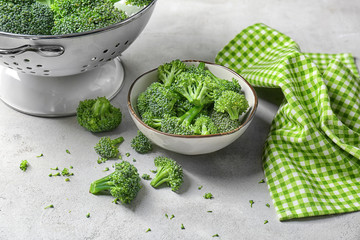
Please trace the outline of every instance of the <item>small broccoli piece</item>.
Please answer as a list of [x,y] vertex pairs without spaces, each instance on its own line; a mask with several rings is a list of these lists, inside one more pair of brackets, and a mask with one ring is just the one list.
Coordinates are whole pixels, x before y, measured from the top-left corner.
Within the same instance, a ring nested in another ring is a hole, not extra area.
[[180,227],[183,231],[185,228],[183,224],[182,223]]
[[210,117],[221,133],[227,132],[233,130],[237,128],[241,125],[241,121],[238,119],[234,120],[230,119],[230,118],[229,114],[215,111],[211,111],[210,116]]
[[51,30],[54,24],[54,17],[53,13],[48,5],[40,3],[35,0],[26,0],[22,1],[16,0],[0,0],[0,31],[18,34],[37,35],[51,35]]
[[145,231],[146,233],[151,231],[151,228],[149,228]]
[[123,137],[119,137],[115,139],[111,139],[108,137],[101,137],[99,141],[95,146],[94,149],[97,154],[102,158],[108,159],[113,158],[117,158],[118,154],[119,156],[119,152],[118,145],[121,144],[124,140],[124,138]]
[[176,76],[182,72],[186,70],[187,67],[184,62],[181,61],[177,59],[178,60],[174,60],[169,63],[166,63],[158,67],[158,80],[162,83],[163,83],[165,87],[170,87],[172,84]]
[[55,207],[53,206],[55,205],[51,204],[45,207],[44,208],[44,209],[53,208]]
[[25,172],[27,169],[29,165],[27,160],[22,160],[20,164],[20,169]]
[[100,194],[109,193],[115,198],[114,202],[116,203],[119,201],[122,203],[127,204],[131,202],[137,195],[141,187],[140,183],[141,179],[135,166],[125,160],[120,163],[116,163],[114,172],[106,176],[91,183],[90,188],[90,193],[95,194]]
[[90,218],[90,213],[87,213],[86,216],[86,218]]
[[96,99],[88,99],[80,102],[77,108],[77,120],[79,124],[86,129],[92,132],[103,132],[112,130],[119,126],[122,120],[122,113],[120,109],[115,107],[111,104],[109,100],[104,97],[100,97]]
[[230,115],[230,119],[233,120],[239,119],[239,116],[247,110],[249,106],[248,102],[244,95],[242,94],[231,91],[228,90],[223,92],[220,97],[215,100],[214,107],[215,111],[222,112],[222,113],[226,112]]
[[142,179],[147,180],[151,180],[151,178],[149,174],[145,174],[145,172],[142,176]]
[[250,205],[251,209],[252,207],[255,202],[253,200],[249,200]]
[[107,0],[55,0],[53,4],[51,4],[51,8],[54,13],[54,17],[55,21],[52,30],[52,35],[67,34],[76,33],[88,31],[101,28],[106,27],[119,22],[127,18],[126,14],[122,11],[116,8],[112,2]]
[[138,135],[134,137],[131,142],[131,147],[137,152],[142,154],[150,152],[152,149],[152,142],[140,131],[138,131],[137,134]]
[[202,115],[196,119],[194,125],[193,124],[194,133],[197,134],[204,135],[215,134],[219,132],[217,127],[210,117],[205,115]]
[[150,183],[151,187],[157,188],[161,185],[165,183],[169,185],[171,187],[172,191],[178,191],[183,182],[183,171],[182,166],[180,166],[177,162],[170,158],[166,157],[157,157],[154,159],[154,163],[157,168],[157,173],[156,175]]
[[204,198],[207,199],[212,199],[213,197],[212,193],[205,193]]

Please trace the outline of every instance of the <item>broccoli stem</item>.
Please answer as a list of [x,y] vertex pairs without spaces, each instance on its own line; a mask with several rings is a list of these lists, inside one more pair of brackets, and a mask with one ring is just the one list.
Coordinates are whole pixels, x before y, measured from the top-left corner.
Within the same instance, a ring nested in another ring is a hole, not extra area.
[[112,145],[117,145],[123,142],[124,140],[125,139],[121,136],[122,137],[119,137],[115,139],[114,139],[110,142],[112,142]]
[[186,126],[190,126],[191,123],[194,118],[201,112],[204,107],[204,105],[200,106],[195,106],[191,108],[191,109],[181,116],[179,118],[179,122],[183,123]]
[[114,187],[115,185],[111,180],[113,173],[109,175],[95,181],[91,183],[90,188],[90,193],[95,194],[99,194],[102,192],[110,190],[110,188]]
[[158,170],[157,174],[150,183],[151,186],[156,188],[165,183],[169,181],[169,177],[168,179],[170,168],[166,167],[160,167]]

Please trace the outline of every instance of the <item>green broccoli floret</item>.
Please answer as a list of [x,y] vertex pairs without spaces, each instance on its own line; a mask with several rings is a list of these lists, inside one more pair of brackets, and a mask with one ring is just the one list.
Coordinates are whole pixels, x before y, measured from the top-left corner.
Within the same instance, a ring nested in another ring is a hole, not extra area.
[[241,125],[241,121],[239,119],[235,119],[235,120],[230,119],[230,114],[218,112],[214,110],[210,112],[210,117],[218,129],[220,133],[228,132],[237,128]]
[[138,131],[137,134],[138,135],[134,137],[131,142],[131,147],[137,152],[142,154],[150,152],[152,149],[152,142],[140,131]]
[[182,166],[172,159],[167,157],[157,157],[154,159],[154,163],[157,168],[157,172],[155,177],[154,177],[150,183],[151,187],[157,188],[164,183],[169,185],[171,187],[172,191],[178,191],[183,182],[183,171]]
[[95,146],[94,148],[96,153],[103,159],[117,158],[119,154],[119,152],[118,145],[122,143],[124,140],[124,138],[123,137],[119,137],[113,140],[108,137],[101,137],[99,141]]
[[219,132],[218,128],[211,118],[210,117],[205,115],[201,115],[196,119],[194,124],[193,125],[194,132],[195,134],[204,135],[215,134]]
[[170,87],[172,84],[176,76],[177,75],[186,70],[187,67],[184,62],[181,61],[177,59],[178,60],[174,60],[169,63],[166,63],[158,67],[158,80],[162,83],[163,83],[165,87]]
[[135,166],[125,160],[120,163],[116,163],[114,172],[106,176],[91,183],[90,188],[90,193],[95,194],[104,194],[109,193],[115,198],[114,202],[116,203],[119,201],[122,203],[127,204],[131,202],[137,195],[142,186],[140,184],[141,180],[139,174]]
[[40,3],[35,0],[26,0],[22,1],[18,0],[0,0],[0,31],[18,34],[37,35],[51,35],[51,30],[54,24],[54,17],[53,13],[48,5]]
[[244,95],[242,94],[231,91],[227,90],[229,91],[224,91],[220,96],[220,97],[215,100],[214,106],[214,110],[222,113],[227,112],[232,120],[240,119],[239,118],[239,116],[247,110],[249,106],[248,102]]
[[192,67],[187,70],[189,71],[182,71],[180,74],[176,75],[175,81],[172,86],[174,91],[178,93],[184,97],[192,104],[196,106],[203,106],[207,104],[212,103],[214,100],[211,95],[211,93],[215,88],[215,83],[212,78],[208,75],[204,69],[205,64],[202,61],[197,68]]
[[54,0],[54,4],[51,4],[51,8],[54,13],[54,20],[55,18],[54,26],[52,30],[52,35],[65,34],[76,33],[88,31],[101,28],[106,27],[119,22],[127,18],[126,14],[122,11],[116,8],[112,2],[108,0]]
[[161,117],[167,114],[174,114],[174,106],[177,101],[179,97],[176,93],[167,88],[162,84],[158,82],[154,82],[142,93],[141,93],[137,99],[137,108],[141,116],[146,112],[151,112],[154,116]]
[[100,132],[109,131],[115,129],[121,123],[122,117],[122,113],[120,109],[115,107],[111,104],[109,100],[104,97],[100,97],[96,99],[88,99],[80,102],[77,108],[77,120],[80,125],[88,130],[92,132]]
[[22,160],[20,164],[20,169],[25,172],[27,170],[28,166],[29,165],[27,160]]

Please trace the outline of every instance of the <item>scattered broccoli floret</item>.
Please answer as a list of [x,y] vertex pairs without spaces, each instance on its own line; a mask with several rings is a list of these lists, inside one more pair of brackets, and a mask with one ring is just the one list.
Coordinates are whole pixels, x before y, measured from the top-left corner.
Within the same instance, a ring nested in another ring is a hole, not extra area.
[[22,160],[20,164],[20,169],[25,172],[27,170],[28,166],[29,165],[27,160]]
[[115,198],[114,202],[116,203],[119,201],[122,203],[127,204],[131,202],[135,198],[141,187],[140,183],[141,179],[140,178],[137,170],[135,166],[130,163],[126,161],[122,161],[121,163],[115,163],[115,171],[107,176],[106,176],[91,183],[90,189],[90,193],[95,194],[100,194],[109,193]]
[[250,205],[251,209],[252,207],[255,202],[253,200],[249,200]]
[[90,213],[87,213],[86,218],[90,218]]
[[213,194],[211,193],[205,193],[204,198],[207,199],[212,199],[213,198]]
[[101,137],[99,141],[95,146],[94,149],[97,154],[102,158],[108,159],[113,158],[117,158],[119,154],[119,152],[118,145],[124,141],[124,139],[123,137],[119,137],[115,139],[110,139],[110,137]]
[[37,156],[35,156],[39,158],[45,156],[41,153],[41,154]]
[[54,205],[52,204],[47,206],[43,209],[54,208]]
[[151,178],[149,174],[143,174],[142,177],[144,180],[151,180]]
[[131,142],[131,147],[137,152],[143,154],[150,152],[152,149],[152,142],[140,131],[138,131],[137,134],[138,135],[134,137]]
[[149,228],[144,232],[150,232],[152,230]]
[[127,18],[126,14],[122,11],[116,8],[112,2],[107,0],[55,0],[53,4],[51,4],[51,8],[54,13],[54,20],[55,18],[54,26],[52,30],[52,35],[65,34],[76,33],[88,31],[101,28],[106,27],[119,22]]
[[183,231],[185,228],[183,224],[182,223],[180,227]]
[[219,234],[215,234],[211,237],[219,237]]
[[220,96],[220,97],[215,100],[214,107],[215,111],[222,112],[222,113],[227,112],[229,115],[231,120],[235,120],[240,118],[238,117],[247,110],[249,106],[247,101],[244,95],[242,94],[231,91],[224,91]]
[[115,107],[111,104],[109,100],[104,97],[99,97],[96,99],[88,99],[80,102],[77,108],[77,120],[80,125],[86,129],[92,132],[103,132],[112,130],[119,126],[122,120],[122,113],[120,109]]
[[26,0],[22,1],[16,0],[0,0],[0,31],[18,34],[39,35],[51,35],[51,30],[54,24],[54,18],[53,13],[48,5],[40,3],[35,0]]
[[169,185],[171,187],[172,191],[178,191],[183,182],[183,171],[182,166],[180,166],[177,162],[170,158],[166,157],[157,157],[154,159],[154,163],[157,168],[157,172],[156,175],[153,179],[150,184],[152,187],[157,188],[164,183]]
[[267,224],[268,222],[268,220],[264,220],[264,224]]

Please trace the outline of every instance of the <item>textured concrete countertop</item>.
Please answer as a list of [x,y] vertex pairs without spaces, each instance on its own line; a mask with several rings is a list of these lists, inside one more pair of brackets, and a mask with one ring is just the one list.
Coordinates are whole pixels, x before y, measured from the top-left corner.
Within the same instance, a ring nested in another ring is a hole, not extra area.
[[[171,157],[184,166],[185,182],[178,195],[167,188],[155,190],[146,181],[142,181],[143,187],[135,201],[129,206],[113,204],[111,196],[95,196],[88,193],[89,186],[92,181],[105,175],[103,169],[112,165],[113,161],[97,165],[97,156],[92,148],[102,134],[91,134],[77,124],[75,117],[55,118],[39,118],[19,113],[0,101],[0,239],[200,239],[214,239],[213,234],[219,234],[219,239],[360,239],[360,212],[280,222],[277,218],[266,184],[257,183],[264,178],[261,159],[262,147],[268,133],[270,124],[281,100],[281,94],[276,90],[257,89],[259,97],[259,108],[252,124],[244,135],[230,146],[213,154],[198,156],[186,156],[169,152],[156,147],[152,153],[141,156],[132,150],[129,142],[136,134],[136,128],[129,115],[126,105],[128,89],[135,78],[144,72],[174,58],[213,61],[218,51],[244,28],[255,23],[262,22],[293,38],[300,46],[303,52],[315,52],[332,53],[349,52],[360,58],[360,2],[356,0],[341,1],[333,0],[312,1],[308,0],[242,0],[159,0],[148,25],[139,37],[121,57],[126,72],[124,87],[112,102],[124,112],[123,122],[117,130],[105,135],[125,137],[125,142],[119,146],[122,153],[131,153],[127,160],[136,159],[135,165],[141,174],[153,169],[153,157],[163,155]],[[53,167],[65,168],[71,165],[73,174],[70,182],[65,182],[63,177],[47,177]],[[25,173],[19,169],[19,163],[26,158],[31,165]],[[210,191],[215,197],[211,200],[204,200],[203,194]],[[54,209],[44,209],[48,204],[54,204]],[[164,214],[175,215],[173,219],[167,219]],[[250,208],[249,200],[256,203]],[[43,152],[43,157],[35,157]],[[186,230],[180,229],[182,223]],[[67,148],[72,154],[65,153]],[[152,232],[145,232],[150,227]],[[272,205],[268,209],[266,203]]]

